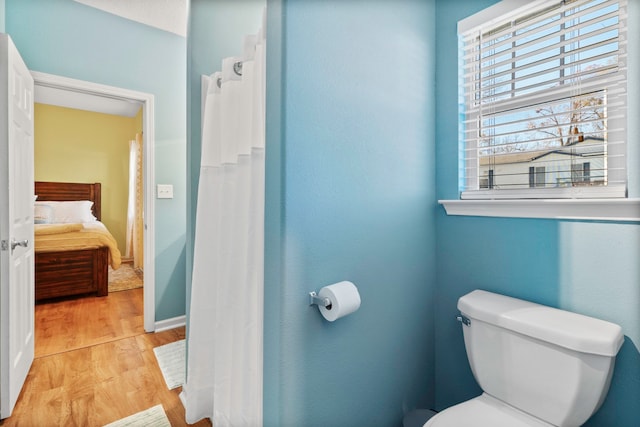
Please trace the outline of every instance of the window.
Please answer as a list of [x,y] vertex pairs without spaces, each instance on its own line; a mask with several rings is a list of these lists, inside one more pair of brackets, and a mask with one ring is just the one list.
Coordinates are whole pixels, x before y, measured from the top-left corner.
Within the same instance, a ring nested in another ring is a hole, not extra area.
[[573,164],[571,174],[572,172],[572,181],[570,181],[576,185],[587,184],[591,182],[590,177],[590,162],[586,162],[579,164]]
[[625,198],[627,189],[626,150],[626,58],[626,0],[538,0],[514,10],[509,10],[514,2],[505,1],[458,23],[459,47],[460,139],[462,158],[460,174],[461,199],[580,198]]
[[546,187],[546,172],[544,166],[540,166],[536,167],[532,166],[529,169],[529,187],[533,188],[534,187]]

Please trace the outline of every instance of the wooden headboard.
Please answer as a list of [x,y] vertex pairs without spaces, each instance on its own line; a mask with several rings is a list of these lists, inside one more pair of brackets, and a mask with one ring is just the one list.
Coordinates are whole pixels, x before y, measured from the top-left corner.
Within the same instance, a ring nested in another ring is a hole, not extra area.
[[99,220],[101,220],[101,183],[77,183],[49,182],[35,181],[35,195],[37,195],[37,201],[71,201],[88,200],[93,201],[93,214]]

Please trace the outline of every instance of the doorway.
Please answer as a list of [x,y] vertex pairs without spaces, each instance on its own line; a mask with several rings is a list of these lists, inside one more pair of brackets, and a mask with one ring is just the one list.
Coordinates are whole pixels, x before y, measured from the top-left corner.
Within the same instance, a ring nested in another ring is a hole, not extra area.
[[117,108],[118,105],[137,104],[142,106],[143,157],[144,165],[143,180],[144,184],[143,209],[144,225],[143,236],[144,258],[143,263],[144,279],[143,290],[144,330],[149,333],[155,331],[155,257],[154,234],[154,194],[153,190],[155,180],[154,157],[155,150],[154,129],[154,97],[150,94],[54,75],[31,71],[34,80],[36,97],[39,91],[47,91],[47,96],[59,99],[49,99],[49,103],[54,101],[59,105],[79,109],[97,108],[101,105],[110,105]]

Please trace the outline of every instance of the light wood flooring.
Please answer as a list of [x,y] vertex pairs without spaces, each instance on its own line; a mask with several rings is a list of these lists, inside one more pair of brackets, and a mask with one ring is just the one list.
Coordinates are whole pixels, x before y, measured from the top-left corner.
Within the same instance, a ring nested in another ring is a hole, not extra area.
[[[47,427],[52,426],[101,426],[161,403],[173,427],[186,426],[183,407],[178,397],[181,389],[167,390],[152,348],[182,339],[185,335],[184,327],[158,333],[143,333],[143,305],[142,288],[111,293],[106,297],[88,297],[36,305],[35,359],[12,416],[0,422],[1,426]],[[210,420],[202,420],[194,426],[211,426]]]

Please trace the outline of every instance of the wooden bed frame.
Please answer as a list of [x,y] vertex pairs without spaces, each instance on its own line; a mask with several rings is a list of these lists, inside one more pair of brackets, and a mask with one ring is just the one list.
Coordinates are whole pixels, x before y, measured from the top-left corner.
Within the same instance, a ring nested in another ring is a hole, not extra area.
[[[39,301],[48,299],[87,294],[94,294],[98,296],[106,296],[108,292],[108,278],[109,250],[106,246],[98,249],[35,253],[35,300]],[[38,201],[67,201],[88,200],[93,201],[93,214],[99,221],[101,217],[101,184],[45,182],[37,181],[35,185],[35,193]]]

